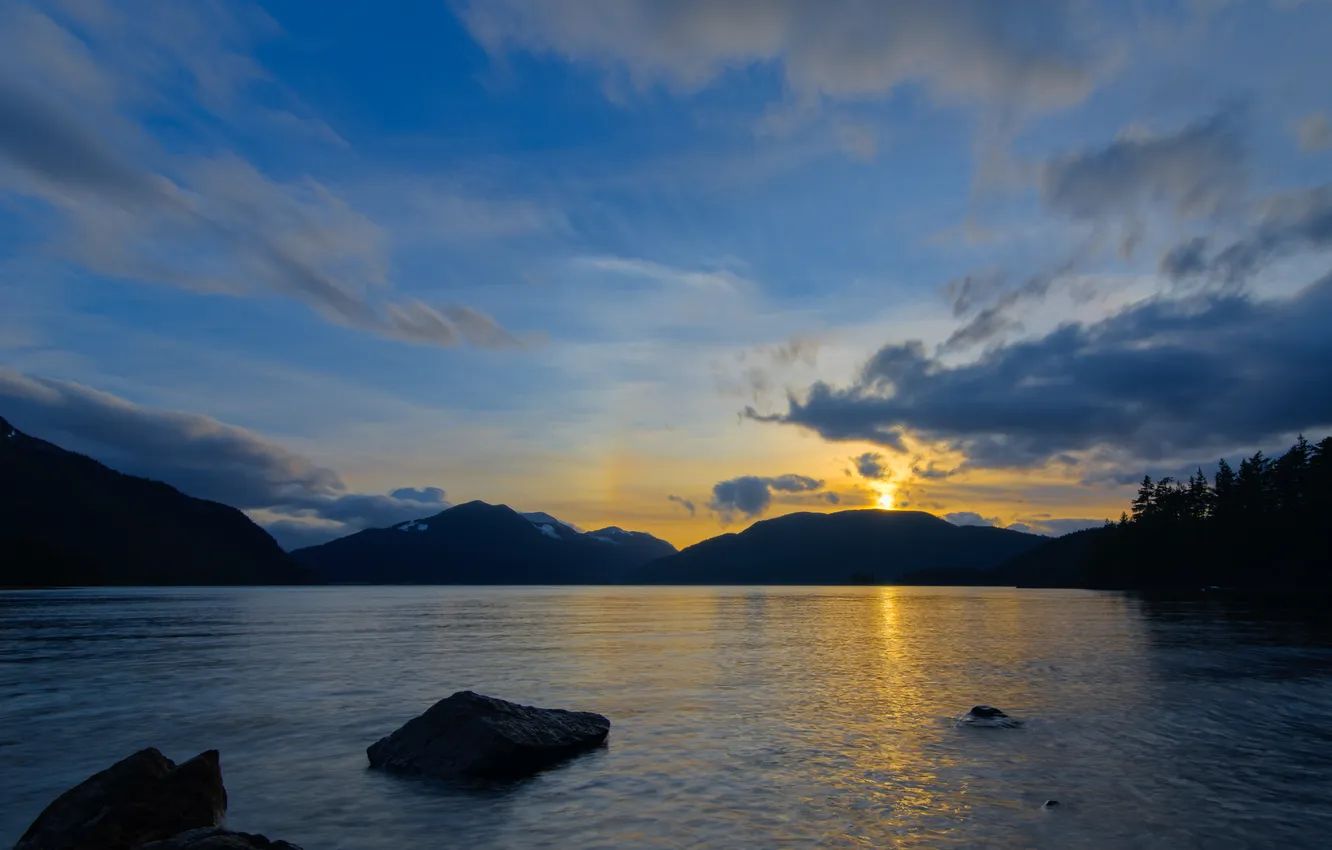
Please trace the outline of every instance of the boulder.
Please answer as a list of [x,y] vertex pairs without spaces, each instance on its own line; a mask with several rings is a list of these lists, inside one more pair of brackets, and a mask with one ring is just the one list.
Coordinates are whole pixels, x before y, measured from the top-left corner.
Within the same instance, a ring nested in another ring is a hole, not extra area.
[[959,719],[962,724],[995,728],[1013,728],[1021,725],[1021,721],[1011,717],[999,709],[986,705],[976,705]]
[[464,690],[440,701],[424,713],[366,749],[371,767],[441,778],[475,777],[502,778],[524,776],[605,743],[611,722],[602,715],[589,712],[534,708]]
[[302,850],[298,846],[282,841],[272,841],[261,835],[234,832],[219,828],[208,828],[188,831],[165,840],[140,845],[134,850]]
[[218,752],[211,749],[178,766],[153,747],[140,751],[83,781],[57,798],[35,819],[13,850],[125,850],[189,830],[217,826],[226,814],[227,798],[222,779]]

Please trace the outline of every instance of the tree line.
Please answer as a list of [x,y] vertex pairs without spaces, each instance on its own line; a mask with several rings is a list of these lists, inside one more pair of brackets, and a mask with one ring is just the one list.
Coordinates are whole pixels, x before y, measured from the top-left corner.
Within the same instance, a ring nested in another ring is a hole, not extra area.
[[1223,458],[1210,482],[1200,468],[1184,482],[1167,477],[1155,481],[1145,475],[1129,511],[1090,538],[1084,567],[1088,585],[1111,588],[1188,587],[1332,587],[1332,435],[1314,444],[1302,437],[1280,457],[1270,458],[1259,452],[1242,460],[1236,470]]

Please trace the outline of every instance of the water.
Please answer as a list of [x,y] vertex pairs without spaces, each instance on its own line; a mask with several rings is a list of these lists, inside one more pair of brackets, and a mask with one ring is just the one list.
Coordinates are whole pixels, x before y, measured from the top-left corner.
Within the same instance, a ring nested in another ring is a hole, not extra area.
[[[220,748],[231,805],[229,825],[321,850],[454,846],[480,848],[1064,847],[1320,847],[1332,828],[1332,649],[1317,624],[1278,621],[1206,602],[1147,603],[1114,594],[990,589],[310,588],[306,589],[99,590],[0,594],[0,846],[8,846],[56,794],[138,748],[153,744],[178,761],[207,748]],[[367,771],[363,748],[445,695],[467,688],[532,704],[597,710],[613,719],[610,746],[515,786],[469,790]],[[952,718],[976,703],[992,704],[1026,721],[1022,729],[958,728]]]

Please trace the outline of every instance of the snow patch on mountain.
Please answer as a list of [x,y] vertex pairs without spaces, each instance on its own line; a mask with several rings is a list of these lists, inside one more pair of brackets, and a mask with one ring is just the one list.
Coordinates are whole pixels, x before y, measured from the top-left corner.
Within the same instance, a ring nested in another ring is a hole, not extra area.
[[543,534],[555,540],[561,540],[562,538],[552,524],[543,524],[537,526],[539,531]]

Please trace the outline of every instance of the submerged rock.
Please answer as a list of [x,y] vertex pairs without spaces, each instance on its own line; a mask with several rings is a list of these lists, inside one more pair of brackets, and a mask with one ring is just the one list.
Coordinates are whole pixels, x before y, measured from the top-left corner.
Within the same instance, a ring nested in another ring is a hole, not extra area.
[[1059,801],[1055,800],[1048,800],[1043,804],[1042,808],[1053,808],[1058,807],[1061,805]]
[[610,730],[610,721],[602,715],[589,712],[534,708],[464,690],[440,701],[424,713],[366,749],[371,767],[441,778],[468,777],[515,777],[529,774],[604,743]]
[[302,850],[297,846],[285,841],[271,841],[262,835],[234,832],[219,828],[191,830],[165,840],[140,845],[134,850]]
[[35,819],[13,850],[129,850],[147,842],[163,839],[190,830],[218,825],[226,812],[227,802],[217,750],[209,750],[177,766],[156,749],[148,747],[95,774],[58,797]]
[[999,709],[986,705],[977,705],[959,719],[962,724],[999,728],[1009,728],[1021,725],[1021,721],[1011,717]]

